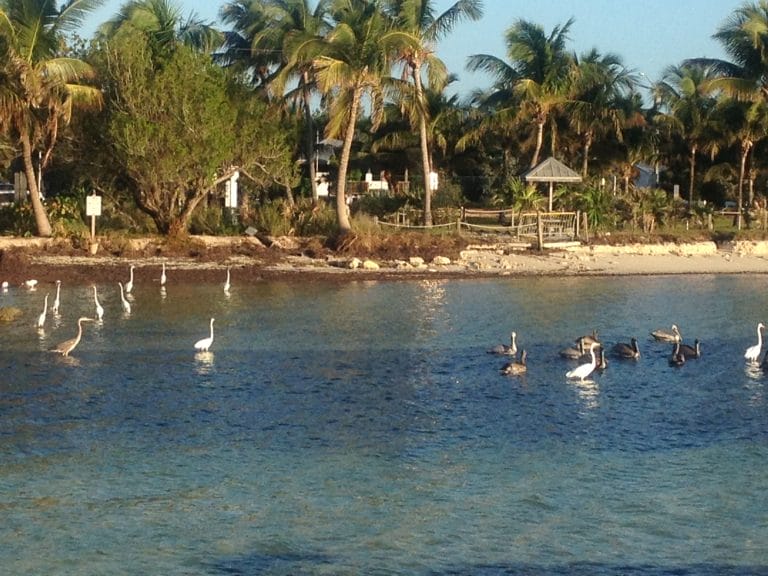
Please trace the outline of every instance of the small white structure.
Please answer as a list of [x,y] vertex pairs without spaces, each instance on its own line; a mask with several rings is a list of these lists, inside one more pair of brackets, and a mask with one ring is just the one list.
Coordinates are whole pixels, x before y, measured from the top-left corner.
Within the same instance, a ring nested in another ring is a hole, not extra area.
[[236,209],[238,206],[238,189],[239,171],[235,171],[225,183],[225,208]]
[[327,172],[316,172],[316,177],[315,181],[317,190],[318,197],[328,197],[330,188],[329,173]]

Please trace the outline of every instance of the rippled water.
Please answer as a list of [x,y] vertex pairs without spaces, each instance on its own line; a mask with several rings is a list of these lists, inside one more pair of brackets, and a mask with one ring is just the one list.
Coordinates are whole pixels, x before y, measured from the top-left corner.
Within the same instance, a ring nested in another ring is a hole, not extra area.
[[[163,298],[157,286],[137,286],[131,316],[122,315],[117,286],[98,286],[106,312],[103,324],[87,325],[82,342],[69,359],[47,351],[74,334],[78,315],[93,315],[92,294],[87,286],[63,286],[61,314],[40,333],[32,326],[49,287],[0,294],[0,305],[24,308],[25,320],[0,327],[0,565],[4,574],[322,575],[385,574],[768,574],[768,414],[763,373],[745,368],[743,351],[756,341],[756,326],[768,309],[766,278],[759,276],[678,277],[321,283],[261,283],[235,287],[228,299],[218,285],[169,287]],[[638,336],[643,355],[639,362],[614,361],[591,383],[569,383],[563,374],[571,367],[557,352],[594,328],[608,344]],[[667,364],[670,347],[650,341],[649,331],[677,322],[686,341],[702,340],[703,357],[676,369]],[[529,372],[523,379],[499,375],[504,358],[485,353],[490,346],[507,341],[512,329],[528,352]],[[209,318],[215,316],[215,341],[209,354],[195,355],[192,343],[207,335]]]

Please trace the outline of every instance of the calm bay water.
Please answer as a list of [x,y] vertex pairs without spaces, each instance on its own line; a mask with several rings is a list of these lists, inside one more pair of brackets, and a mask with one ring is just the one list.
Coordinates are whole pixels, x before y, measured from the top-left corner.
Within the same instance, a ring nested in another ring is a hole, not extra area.
[[[93,314],[92,293],[87,286],[63,286],[60,318],[50,316],[43,334],[32,327],[49,287],[0,293],[0,306],[17,306],[26,311],[25,320],[0,327],[0,558],[3,574],[323,575],[384,574],[768,574],[768,377],[745,366],[743,351],[757,341],[756,322],[768,320],[767,278],[760,276],[677,277],[320,283],[236,283],[228,298],[219,285],[170,286],[163,298],[157,285],[137,285],[131,316],[122,315],[117,286],[99,286],[106,319],[90,326],[70,359],[47,351],[75,334],[77,316]],[[615,360],[591,383],[568,382],[563,374],[571,367],[557,352],[594,328],[608,345],[637,335],[643,356],[637,363]],[[667,364],[670,346],[650,341],[649,331],[677,322],[686,341],[702,340],[703,357],[676,369]],[[512,329],[528,353],[529,372],[523,379],[499,375],[504,358],[485,353],[491,345],[507,342]],[[212,352],[195,355],[193,342],[208,335],[208,319],[216,317]]]

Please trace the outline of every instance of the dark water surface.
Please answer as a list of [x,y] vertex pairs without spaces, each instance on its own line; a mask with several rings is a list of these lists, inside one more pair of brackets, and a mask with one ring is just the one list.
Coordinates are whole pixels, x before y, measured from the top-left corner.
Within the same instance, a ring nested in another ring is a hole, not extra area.
[[[768,377],[744,364],[744,350],[757,341],[756,322],[768,320],[767,280],[760,276],[669,277],[322,283],[265,283],[235,287],[227,298],[220,285],[170,286],[163,298],[157,286],[137,285],[130,317],[122,314],[117,286],[100,286],[104,323],[87,325],[82,342],[69,359],[47,351],[76,333],[76,317],[93,314],[93,293],[85,286],[63,286],[61,312],[40,334],[33,326],[49,287],[0,293],[0,305],[24,308],[25,320],[0,327],[0,569],[3,574],[323,575],[388,574],[418,575],[461,574],[768,574]],[[567,382],[564,372],[573,367],[557,353],[594,328],[608,344],[638,336],[643,357],[636,363],[610,359],[608,369],[588,383]],[[652,342],[648,332],[677,322],[687,343],[700,338],[704,356],[676,369],[667,364],[670,346]],[[494,344],[507,342],[512,329],[528,353],[529,372],[523,379],[499,375],[504,358],[485,353]],[[209,354],[195,354],[193,342],[208,335],[208,319],[215,317],[215,340]]]

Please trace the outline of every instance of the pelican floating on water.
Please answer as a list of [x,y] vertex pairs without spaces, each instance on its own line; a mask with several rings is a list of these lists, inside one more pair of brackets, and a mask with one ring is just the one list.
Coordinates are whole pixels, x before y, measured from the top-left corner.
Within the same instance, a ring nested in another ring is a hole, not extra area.
[[521,353],[521,357],[519,361],[510,362],[504,365],[501,370],[501,374],[508,375],[519,375],[523,374],[527,372],[527,366],[526,362],[527,358],[527,352],[524,348]]
[[516,332],[512,331],[510,338],[510,345],[499,344],[488,350],[488,354],[489,353],[504,355],[516,356],[517,352],[516,336]]
[[651,332],[651,336],[658,341],[673,342],[680,342],[682,338],[679,329],[676,324],[671,324],[671,330],[669,331],[662,329],[656,330]]
[[640,358],[640,352],[637,340],[635,337],[631,337],[630,343],[618,343],[613,346],[612,351],[613,355],[620,358],[631,359],[636,359]]
[[701,353],[700,340],[696,339],[693,346],[686,344],[680,344],[680,353],[687,359],[695,359],[701,357]]

